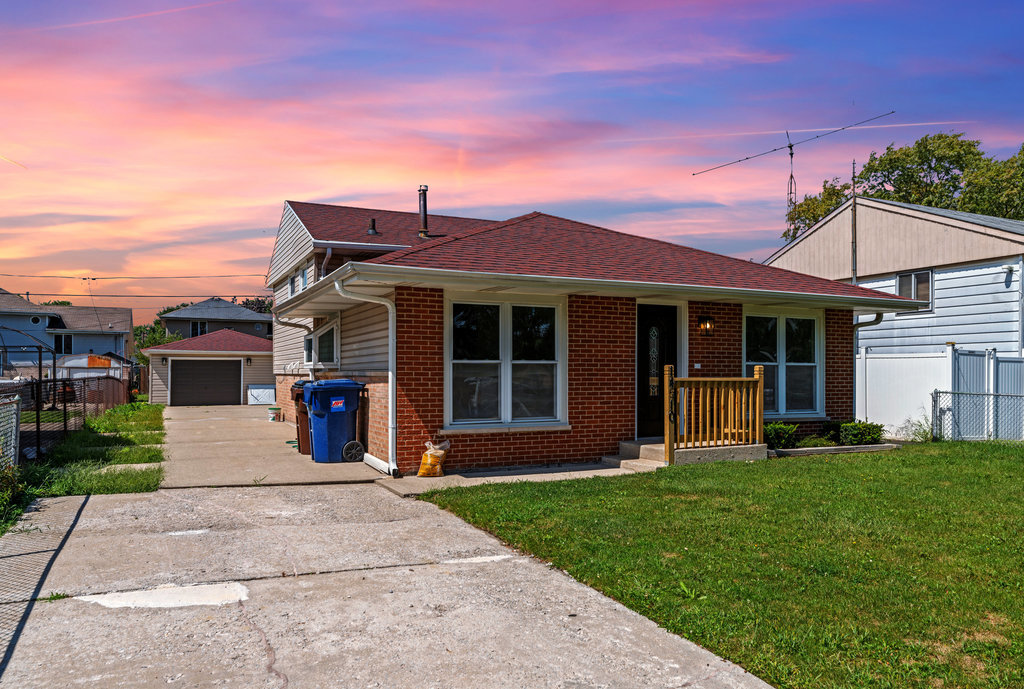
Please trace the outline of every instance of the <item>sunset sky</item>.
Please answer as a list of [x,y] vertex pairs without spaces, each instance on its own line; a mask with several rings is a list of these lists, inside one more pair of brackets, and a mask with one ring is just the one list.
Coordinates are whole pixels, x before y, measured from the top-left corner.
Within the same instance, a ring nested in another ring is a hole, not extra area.
[[284,199],[415,211],[417,185],[429,184],[431,212],[501,219],[536,210],[746,258],[761,259],[780,244],[790,163],[785,151],[695,177],[696,171],[785,144],[787,128],[796,140],[893,110],[893,116],[796,148],[797,194],[814,193],[825,177],[849,176],[851,160],[940,131],[964,131],[997,158],[1009,157],[1024,143],[1024,2],[823,2],[526,0],[511,3],[429,0],[355,2],[228,0],[192,4],[170,0],[33,0],[0,9],[0,91],[5,99],[0,114],[0,287],[13,292],[123,295],[70,298],[76,304],[131,305],[139,324],[182,295],[245,295],[263,292],[263,277],[97,280],[10,277],[6,275],[119,276],[197,276],[265,273]]

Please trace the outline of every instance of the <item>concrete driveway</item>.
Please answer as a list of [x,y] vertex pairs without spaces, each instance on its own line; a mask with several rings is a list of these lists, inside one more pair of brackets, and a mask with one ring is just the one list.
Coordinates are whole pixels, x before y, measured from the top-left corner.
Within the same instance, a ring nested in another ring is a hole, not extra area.
[[379,478],[383,475],[363,463],[313,463],[309,456],[301,455],[285,441],[296,439],[294,423],[267,422],[267,408],[262,406],[235,405],[226,406],[165,407],[166,442],[163,487],[167,488],[367,482]]
[[[503,546],[497,540],[429,504],[400,498],[375,484],[164,490],[149,494],[49,499],[0,542],[0,553],[8,563],[52,558],[52,567],[42,586],[9,593],[0,614],[23,619],[0,686],[20,687],[535,687],[767,687],[759,680],[542,563]],[[25,597],[45,598],[53,592],[72,597],[29,604]]]

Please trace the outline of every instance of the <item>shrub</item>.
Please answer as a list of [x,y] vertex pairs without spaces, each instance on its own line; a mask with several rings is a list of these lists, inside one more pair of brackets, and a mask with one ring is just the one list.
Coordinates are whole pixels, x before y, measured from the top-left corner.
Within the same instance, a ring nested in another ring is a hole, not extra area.
[[830,447],[837,444],[827,437],[811,435],[804,438],[797,442],[796,447],[801,448]]
[[853,421],[853,422],[842,424],[840,431],[840,443],[843,445],[862,445],[877,444],[882,442],[883,425],[863,421]]
[[843,424],[855,422],[853,418],[830,420],[823,423],[822,430],[823,436],[836,445],[844,444],[841,441],[841,428]]
[[5,526],[12,522],[20,512],[25,486],[21,481],[18,468],[12,464],[1,462],[0,467],[0,533],[2,533]]
[[796,442],[795,437],[797,426],[778,422],[764,424],[764,435],[765,441],[769,448],[774,449],[784,449],[794,447]]

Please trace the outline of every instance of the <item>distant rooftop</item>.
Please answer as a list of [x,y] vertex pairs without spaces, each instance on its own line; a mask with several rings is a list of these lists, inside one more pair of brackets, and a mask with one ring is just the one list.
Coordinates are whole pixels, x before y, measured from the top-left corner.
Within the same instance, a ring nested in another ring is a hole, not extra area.
[[227,320],[257,322],[270,322],[273,317],[269,314],[256,312],[229,301],[215,297],[160,315],[161,319],[216,320]]

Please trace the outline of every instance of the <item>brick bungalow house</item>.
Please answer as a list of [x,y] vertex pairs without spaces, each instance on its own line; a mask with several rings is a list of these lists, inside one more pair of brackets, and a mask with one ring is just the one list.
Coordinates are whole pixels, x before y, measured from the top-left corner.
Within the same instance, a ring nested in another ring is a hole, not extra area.
[[417,469],[424,442],[438,435],[452,441],[446,467],[459,468],[592,461],[616,451],[618,441],[663,435],[663,391],[658,379],[665,364],[674,364],[682,377],[750,377],[755,365],[765,366],[765,418],[798,423],[805,434],[829,420],[854,416],[854,315],[913,309],[920,304],[900,297],[535,212],[501,222],[427,214],[422,190],[420,214],[286,201],[267,279],[275,294],[274,368],[279,406],[293,420],[288,389],[297,379],[345,377],[367,382],[369,411],[366,462],[387,473],[407,473]]

